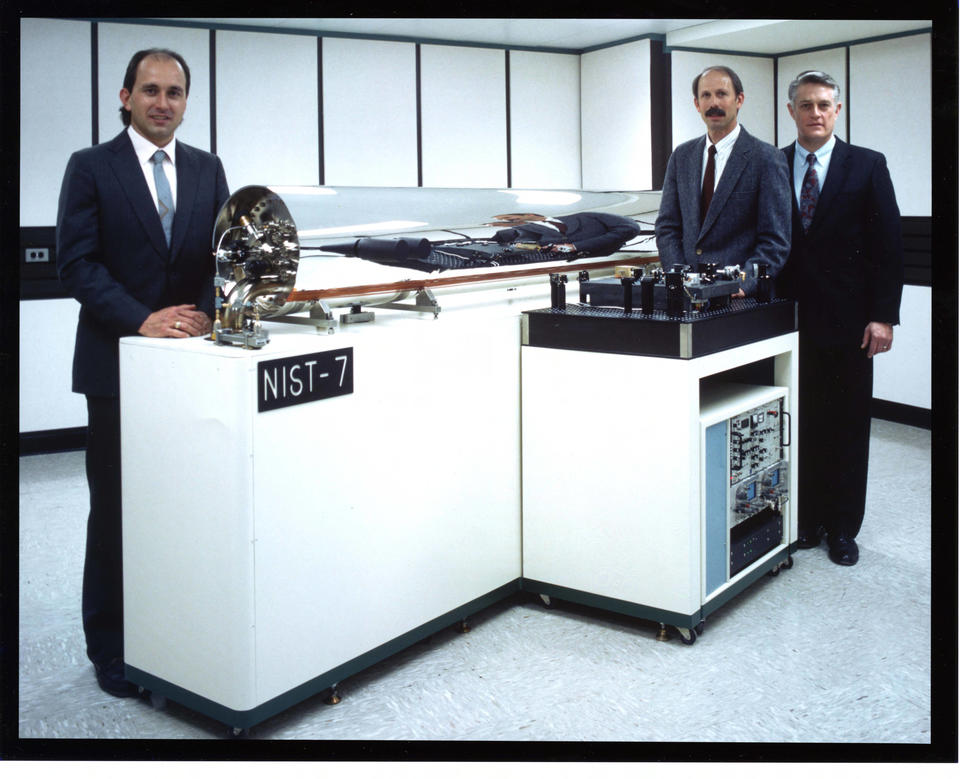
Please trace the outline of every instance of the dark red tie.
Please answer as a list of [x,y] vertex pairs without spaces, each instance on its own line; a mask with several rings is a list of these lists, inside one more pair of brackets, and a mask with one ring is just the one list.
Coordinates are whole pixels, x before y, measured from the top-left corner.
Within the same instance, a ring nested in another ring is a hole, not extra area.
[[816,207],[819,194],[819,187],[818,176],[814,166],[817,157],[814,153],[808,153],[807,158],[808,168],[802,183],[799,207],[802,225],[805,232],[809,229]]
[[700,217],[702,223],[708,210],[714,191],[715,165],[716,145],[711,145],[708,151],[708,160],[704,176],[701,199]]

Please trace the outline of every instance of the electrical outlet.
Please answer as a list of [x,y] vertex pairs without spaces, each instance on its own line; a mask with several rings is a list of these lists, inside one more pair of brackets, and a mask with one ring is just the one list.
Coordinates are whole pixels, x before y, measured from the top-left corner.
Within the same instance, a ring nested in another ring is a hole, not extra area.
[[45,263],[50,261],[49,249],[45,248],[25,248],[25,261],[28,263]]

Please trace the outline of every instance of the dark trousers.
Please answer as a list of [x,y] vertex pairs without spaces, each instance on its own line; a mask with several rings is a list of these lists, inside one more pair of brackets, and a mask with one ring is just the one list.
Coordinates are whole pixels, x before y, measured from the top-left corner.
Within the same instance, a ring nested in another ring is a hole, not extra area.
[[798,524],[800,533],[812,534],[820,525],[830,534],[855,538],[861,527],[864,513],[867,481],[873,378],[873,363],[858,346],[821,346],[800,335],[799,396]]
[[123,657],[123,619],[120,424],[119,399],[87,396],[88,422],[86,469],[90,498],[83,580],[82,613],[88,656],[96,665],[106,665],[111,659]]

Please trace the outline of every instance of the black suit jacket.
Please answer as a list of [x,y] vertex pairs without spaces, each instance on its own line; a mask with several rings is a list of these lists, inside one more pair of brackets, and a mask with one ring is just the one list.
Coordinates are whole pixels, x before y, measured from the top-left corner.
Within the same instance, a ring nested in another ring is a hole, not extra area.
[[617,215],[600,212],[581,212],[549,219],[561,223],[567,228],[562,234],[559,230],[551,230],[538,224],[528,224],[502,230],[497,232],[494,237],[498,242],[505,243],[520,241],[534,241],[541,244],[558,243],[573,243],[578,251],[596,255],[610,254],[618,249],[626,242],[640,233],[640,227],[634,220]]
[[[796,193],[792,195],[792,248],[787,262],[777,281],[779,294],[799,301],[800,331],[823,345],[860,345],[866,325],[872,321],[898,324],[903,280],[902,244],[900,214],[884,156],[876,151],[851,145],[837,139],[809,230],[805,233],[801,225]],[[794,160],[795,145],[782,148],[792,172],[794,164],[805,165],[805,159]]]
[[60,194],[57,225],[57,265],[62,284],[81,303],[73,363],[73,391],[93,396],[116,397],[119,393],[118,341],[121,336],[134,335],[150,313],[170,305],[192,303],[212,317],[214,264],[211,244],[214,225],[219,209],[229,196],[223,167],[217,156],[176,141],[177,197],[171,244],[167,247],[160,220],[126,130],[111,141],[73,153],[68,163]]

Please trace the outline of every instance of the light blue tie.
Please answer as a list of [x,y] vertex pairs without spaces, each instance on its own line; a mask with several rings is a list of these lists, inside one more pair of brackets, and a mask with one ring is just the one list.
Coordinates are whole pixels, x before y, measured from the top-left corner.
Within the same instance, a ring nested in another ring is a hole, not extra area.
[[154,176],[158,200],[158,209],[167,244],[169,247],[171,240],[173,220],[174,216],[173,199],[169,182],[163,170],[163,163],[167,156],[165,151],[158,149],[151,158],[154,165]]

